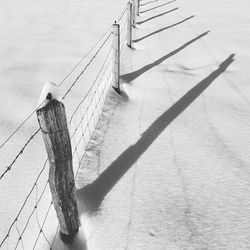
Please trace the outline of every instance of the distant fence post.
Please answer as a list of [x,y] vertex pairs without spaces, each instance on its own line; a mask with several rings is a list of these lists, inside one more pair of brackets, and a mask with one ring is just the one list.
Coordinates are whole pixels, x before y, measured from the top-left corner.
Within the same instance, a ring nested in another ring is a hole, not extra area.
[[59,222],[62,239],[66,241],[70,241],[78,231],[80,224],[78,216],[78,212],[75,192],[75,188],[72,159],[72,152],[69,133],[67,125],[65,110],[63,103],[54,99],[51,93],[48,93],[47,98],[50,101],[43,107],[42,107],[37,110],[37,116],[48,156],[50,168],[49,173],[49,183],[55,209]]
[[132,0],[132,26],[135,27],[136,27],[136,2],[135,1],[137,0]]
[[137,16],[139,16],[140,4],[140,0],[136,0],[136,6],[137,4],[136,12]]
[[120,94],[120,25],[115,21],[113,25],[113,31],[112,29],[113,39],[113,87],[118,94]]
[[128,1],[127,6],[127,45],[130,47],[132,47],[132,13],[133,15],[132,10],[132,2],[130,1]]

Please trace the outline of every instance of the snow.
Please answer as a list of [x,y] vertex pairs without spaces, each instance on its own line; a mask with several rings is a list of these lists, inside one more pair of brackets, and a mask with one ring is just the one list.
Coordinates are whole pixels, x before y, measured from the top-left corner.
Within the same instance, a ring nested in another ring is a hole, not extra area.
[[[137,26],[134,30],[134,48],[123,47],[121,65],[122,96],[111,90],[91,143],[85,155],[76,181],[79,210],[82,227],[73,244],[65,245],[57,235],[53,249],[125,250],[164,249],[250,249],[250,180],[249,176],[250,112],[248,106],[250,102],[249,75],[247,68],[250,58],[249,2],[245,0],[223,0],[219,1],[181,0],[176,1],[158,0],[143,0]],[[1,138],[23,119],[24,110],[32,111],[40,93],[38,86],[48,79],[58,84],[78,58],[79,52],[90,47],[127,4],[121,1],[44,1],[40,3],[27,0],[17,3],[11,12],[6,11],[15,4],[3,3],[5,21],[2,35],[7,40],[1,42],[5,49],[1,52],[2,90],[6,92],[1,99],[2,115]],[[20,163],[1,186],[1,202],[1,235],[5,232],[36,175],[45,156],[39,137],[31,147],[33,151],[24,157]],[[77,102],[87,90],[95,71],[91,67],[89,75],[71,93],[65,104],[70,113]],[[44,231],[49,240],[53,239],[58,220],[53,212]],[[17,141],[24,141],[36,127],[34,119],[19,136]],[[31,229],[25,239],[25,249],[29,249],[29,242],[39,230],[36,219],[32,222],[37,227]],[[50,199],[49,191],[38,211],[38,218],[42,217]],[[19,102],[23,105],[10,112],[13,102],[8,96],[15,97],[15,107]],[[11,153],[6,150],[1,156],[4,162],[11,158]],[[46,240],[39,242],[37,249],[47,249]],[[22,143],[13,144],[13,152]],[[70,84],[73,76],[67,82],[64,91]],[[16,183],[19,185],[10,185],[6,188],[7,183]],[[46,181],[47,169],[42,180]],[[102,17],[102,22],[95,22]]]
[[46,82],[43,87],[38,103],[37,107],[40,108],[41,108],[47,105],[47,103],[51,100],[56,100],[61,101],[61,97],[62,95],[60,93],[59,88],[55,83],[51,82]]
[[[38,124],[35,111],[45,81],[53,82],[59,85],[65,77],[107,29],[112,23],[114,19],[118,17],[125,7],[126,1],[109,0],[102,2],[98,0],[84,1],[50,0],[38,1],[26,0],[22,1],[12,0],[8,1],[0,1],[0,27],[1,31],[0,48],[0,74],[1,80],[0,103],[1,107],[0,112],[0,145],[30,114],[34,113],[0,151],[1,164],[0,169],[1,175],[13,161],[30,137],[38,128]],[[14,249],[19,235],[18,231],[22,231],[29,216],[32,212],[36,201],[42,193],[48,177],[48,163],[34,189],[33,186],[39,173],[42,169],[47,156],[41,134],[37,134],[22,152],[10,170],[0,182],[0,219],[1,223],[0,236],[2,240],[19,211],[28,193],[33,189],[28,201],[10,235],[2,249]],[[100,55],[85,74],[70,92],[64,102],[67,114],[69,117],[91,84],[103,59],[103,54]],[[43,198],[40,201],[38,208],[33,214],[28,227],[23,237],[24,249],[31,249],[40,230],[39,225],[41,225],[50,204],[51,196],[47,184]],[[60,86],[60,92],[64,95],[87,62],[93,56],[93,52],[85,60]],[[48,238],[52,241],[57,227],[57,219],[51,208],[52,213],[45,225],[45,230]],[[49,246],[42,234],[38,245],[43,249]],[[20,243],[17,249],[23,248]]]
[[168,2],[160,0],[149,3],[143,6],[135,34],[134,50],[126,48],[122,55],[122,88],[128,98],[118,99],[113,93],[109,98],[102,120],[97,128],[92,147],[93,151],[85,159],[78,177],[78,197],[81,210],[82,228],[86,231],[88,249],[157,249],[250,249],[249,235],[250,230],[249,167],[250,156],[247,152],[249,147],[249,75],[244,67],[250,59],[250,55],[247,50],[250,37],[245,25],[250,21],[246,11],[250,5],[245,1],[236,2],[231,0],[203,2],[197,0]]

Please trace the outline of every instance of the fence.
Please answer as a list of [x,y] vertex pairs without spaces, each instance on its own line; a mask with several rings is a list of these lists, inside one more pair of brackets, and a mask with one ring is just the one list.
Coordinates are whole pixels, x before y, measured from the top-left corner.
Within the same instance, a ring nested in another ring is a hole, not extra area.
[[[64,101],[77,86],[87,71],[93,72],[91,82],[87,91],[81,96],[69,101],[73,107],[66,126],[69,130],[71,135],[70,139],[72,150],[71,154],[73,162],[75,178],[82,164],[83,156],[87,149],[103,109],[107,94],[111,86],[120,94],[120,87],[119,79],[120,71],[120,54],[125,44],[132,47],[132,25],[135,25],[135,15],[139,13],[139,0],[129,2],[116,21],[104,34],[88,52],[73,68],[60,83],[58,87],[63,85],[66,80],[72,77],[73,73],[78,72],[76,76],[67,89],[62,97]],[[13,249],[32,249],[36,249],[41,244],[46,243],[52,250],[58,231],[59,233],[59,227],[51,229],[49,221],[55,219],[55,212],[52,208],[55,201],[48,202],[51,198],[49,187],[49,164],[50,158],[43,161],[42,167],[35,178],[33,184],[23,197],[23,201],[20,207],[16,209],[16,216],[9,223],[9,227],[5,228],[5,232],[0,234],[0,248]],[[34,148],[41,140],[40,132],[45,133],[39,126],[17,151],[10,163],[0,175],[1,188],[4,184],[7,189],[10,181],[8,174],[20,169],[14,167],[18,165],[26,164],[25,160],[28,153],[28,149]],[[47,93],[46,97],[42,100],[38,106],[7,138],[0,146],[0,150],[6,148],[17,132],[26,125],[28,121],[48,103],[51,103],[52,93]],[[85,61],[85,65],[81,70],[80,67]],[[57,86],[53,88],[57,89]],[[62,226],[60,222],[61,230]]]

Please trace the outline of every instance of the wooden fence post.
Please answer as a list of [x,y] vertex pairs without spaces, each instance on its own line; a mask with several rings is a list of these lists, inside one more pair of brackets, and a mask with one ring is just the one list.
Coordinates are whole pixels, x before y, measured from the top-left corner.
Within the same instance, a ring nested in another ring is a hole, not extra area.
[[132,45],[132,13],[133,15],[132,10],[132,2],[130,1],[128,1],[127,8],[127,44],[131,49]]
[[75,188],[72,159],[72,152],[70,139],[65,112],[65,108],[62,102],[53,99],[52,93],[48,93],[47,98],[48,102],[45,106],[38,109],[37,112],[37,116],[45,145],[48,157],[50,167],[49,174],[49,184],[52,195],[53,203],[59,222],[62,239],[65,241],[70,241],[78,231],[80,224],[78,216],[78,212],[75,192]]
[[112,29],[113,39],[113,87],[118,94],[120,94],[120,25],[115,21],[113,25],[113,31]]
[[136,27],[136,2],[135,1],[137,0],[132,0],[132,26],[135,27]]
[[136,0],[136,12],[137,16],[139,16],[140,4],[140,0]]

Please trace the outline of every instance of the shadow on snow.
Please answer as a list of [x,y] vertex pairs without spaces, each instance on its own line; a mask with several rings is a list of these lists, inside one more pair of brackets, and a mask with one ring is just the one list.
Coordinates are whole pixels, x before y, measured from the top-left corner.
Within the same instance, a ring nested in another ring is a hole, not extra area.
[[165,61],[167,59],[173,56],[184,49],[191,44],[200,39],[209,33],[209,31],[203,33],[189,41],[184,44],[180,47],[166,55],[151,63],[133,72],[127,74],[121,75],[121,80],[126,83],[130,83],[131,82],[144,73],[149,70]]
[[143,6],[156,2],[160,0],[152,0],[154,1],[150,1],[146,3],[142,4],[139,5],[142,6]]
[[143,13],[156,9],[169,4],[174,2],[177,0],[173,0],[171,1],[170,1],[166,3],[156,6],[146,10],[142,11],[139,12],[142,13]]
[[140,41],[151,36],[163,31],[176,26],[185,22],[189,20],[195,16],[193,15],[191,16],[186,18],[176,23],[166,27],[162,28],[147,35],[138,39],[133,40],[134,43],[135,41],[135,43]]
[[95,181],[88,185],[77,191],[77,195],[79,204],[82,209],[81,213],[94,213],[98,211],[102,202],[105,197],[114,186],[133,165],[158,137],[168,126],[173,121],[197,98],[201,95],[204,90],[218,77],[225,71],[234,60],[234,54],[232,54],[224,61],[219,65],[218,69],[210,74],[191,89],[180,99],[153,122],[141,136],[141,138],[133,145],[129,147],[114,161],[107,168]]
[[139,25],[151,20],[155,19],[156,18],[167,14],[179,9],[179,7],[177,7],[175,8],[170,10],[157,15],[151,17],[142,21],[137,22],[138,25],[139,23]]

